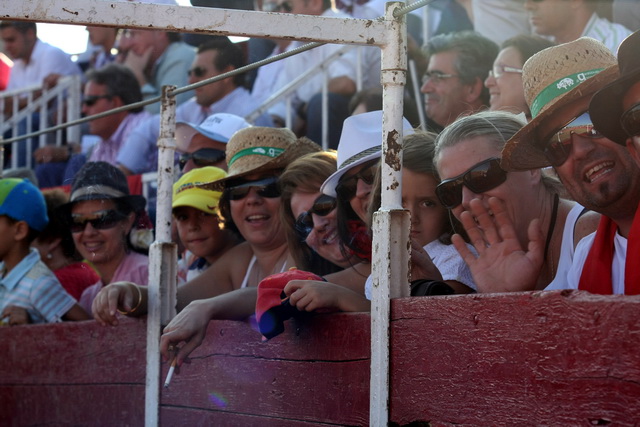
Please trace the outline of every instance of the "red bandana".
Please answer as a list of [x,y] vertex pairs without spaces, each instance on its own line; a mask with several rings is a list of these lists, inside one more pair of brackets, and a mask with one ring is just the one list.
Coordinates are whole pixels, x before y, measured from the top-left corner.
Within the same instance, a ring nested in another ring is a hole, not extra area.
[[[612,274],[612,264],[614,253],[614,241],[617,229],[617,225],[608,217],[602,215],[595,238],[584,265],[581,276],[578,289],[597,294],[609,295],[613,293]],[[640,294],[640,265],[638,257],[640,253],[640,204],[637,209],[628,239],[625,269],[625,295],[635,295]]]

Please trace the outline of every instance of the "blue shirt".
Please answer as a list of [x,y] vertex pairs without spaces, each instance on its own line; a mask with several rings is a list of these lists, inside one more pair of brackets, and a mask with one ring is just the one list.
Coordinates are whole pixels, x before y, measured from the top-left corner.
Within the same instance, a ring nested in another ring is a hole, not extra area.
[[24,308],[28,311],[32,323],[58,322],[73,306],[77,302],[63,288],[54,274],[40,259],[38,251],[32,248],[29,254],[24,258],[5,276],[5,267],[4,262],[0,262],[0,270],[3,276],[0,280],[0,312],[8,306],[13,305]]

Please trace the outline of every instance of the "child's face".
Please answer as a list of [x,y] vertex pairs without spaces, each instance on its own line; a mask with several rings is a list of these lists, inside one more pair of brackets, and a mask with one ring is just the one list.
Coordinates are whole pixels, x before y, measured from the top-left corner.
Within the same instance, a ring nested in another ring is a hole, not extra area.
[[13,238],[14,234],[14,227],[16,223],[5,216],[0,214],[0,261],[4,261],[12,248],[16,243],[15,239]]
[[424,246],[440,237],[445,229],[447,219],[447,210],[440,203],[436,195],[435,190],[438,183],[432,175],[428,174],[414,172],[404,167],[403,172],[402,201],[402,206],[410,211],[411,215],[411,238],[422,246]]
[[[81,231],[71,233],[77,249],[84,258],[91,262],[99,269],[101,265],[106,265],[111,262],[120,262],[126,253],[126,237],[133,224],[134,214],[114,223],[109,223],[109,228],[94,228],[93,224],[88,221]],[[89,200],[76,203],[72,208],[72,213],[75,222],[81,223],[88,219],[96,218],[105,211],[110,212],[116,209],[115,203],[111,200]]]
[[207,213],[193,207],[184,206],[173,208],[173,214],[180,239],[185,247],[195,255],[206,259],[219,255],[219,251],[224,247],[226,242],[221,229],[221,224],[218,216]]

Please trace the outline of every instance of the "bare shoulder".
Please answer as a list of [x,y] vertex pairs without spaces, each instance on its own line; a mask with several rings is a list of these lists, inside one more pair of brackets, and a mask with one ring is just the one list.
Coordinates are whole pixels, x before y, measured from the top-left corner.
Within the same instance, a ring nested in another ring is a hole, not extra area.
[[574,231],[574,248],[580,240],[588,235],[592,233],[597,229],[601,216],[599,213],[592,211],[588,211],[579,217],[576,223]]

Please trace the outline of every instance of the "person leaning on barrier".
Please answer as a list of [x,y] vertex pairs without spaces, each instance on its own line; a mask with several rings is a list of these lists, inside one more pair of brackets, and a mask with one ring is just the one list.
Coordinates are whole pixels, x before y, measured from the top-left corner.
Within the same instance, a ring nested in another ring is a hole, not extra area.
[[[455,247],[470,267],[479,292],[504,292],[543,289],[556,278],[563,277],[570,265],[576,243],[596,228],[598,218],[592,214],[584,214],[584,208],[560,196],[564,191],[558,181],[545,175],[541,169],[533,169],[529,171],[507,172],[500,165],[501,153],[507,141],[522,129],[524,121],[512,113],[493,111],[488,111],[460,118],[443,130],[439,135],[436,142],[435,162],[442,181],[435,190],[439,199],[462,223],[478,255],[471,252],[461,237],[457,235],[452,238]],[[491,264],[508,245],[526,248],[535,243],[539,246],[539,263],[529,270],[514,267],[510,259],[505,260],[505,265]],[[501,242],[477,232],[472,223],[479,220],[482,231],[494,220],[498,221],[507,218],[512,224],[508,240]],[[537,226],[533,235],[532,221]],[[521,279],[524,274],[528,280]]]
[[[630,289],[625,289],[624,272],[627,239],[630,235],[635,214],[640,198],[640,170],[624,146],[608,139],[595,129],[588,112],[589,102],[592,95],[618,75],[615,56],[601,43],[591,38],[581,38],[575,41],[543,50],[525,62],[523,73],[526,97],[534,118],[508,141],[502,153],[502,167],[509,171],[523,171],[552,166],[572,198],[587,208],[602,214],[599,232],[606,223],[609,233],[595,244],[593,234],[582,240],[576,247],[571,266],[565,277],[557,277],[547,289],[580,289],[595,293],[638,293]],[[494,270],[496,283],[530,282],[545,260],[543,228],[531,226],[531,242],[526,246],[516,243],[512,236],[512,218],[507,217],[498,203],[490,202],[489,207],[496,221],[490,221],[486,207],[478,204],[472,213],[480,222],[480,230],[470,218],[465,225],[472,241],[476,238],[481,242],[483,237],[486,245],[480,252],[480,257],[487,261],[487,270]],[[598,254],[600,262],[588,261],[589,252]],[[504,268],[505,276],[498,277],[499,268]]]

